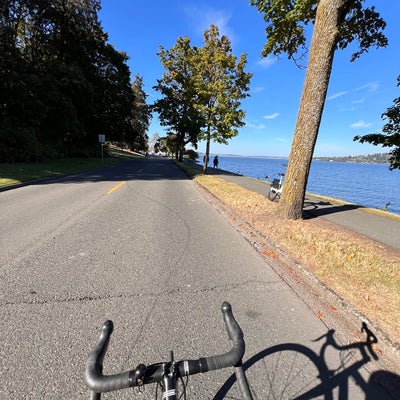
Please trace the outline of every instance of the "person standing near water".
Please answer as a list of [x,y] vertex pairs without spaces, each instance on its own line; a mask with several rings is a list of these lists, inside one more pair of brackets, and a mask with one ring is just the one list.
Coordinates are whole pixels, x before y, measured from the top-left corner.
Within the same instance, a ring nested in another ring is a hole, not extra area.
[[217,154],[214,158],[213,163],[214,168],[218,168],[219,161],[218,158]]

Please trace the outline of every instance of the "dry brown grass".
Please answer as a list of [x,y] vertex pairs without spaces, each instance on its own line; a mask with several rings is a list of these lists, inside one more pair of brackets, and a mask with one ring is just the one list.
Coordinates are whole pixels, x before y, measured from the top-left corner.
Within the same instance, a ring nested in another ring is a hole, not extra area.
[[[400,254],[389,250],[376,242],[354,233],[339,228],[335,225],[323,219],[301,220],[283,220],[277,216],[278,204],[270,201],[264,196],[212,175],[196,175],[195,180],[207,189],[217,198],[261,233],[283,249],[300,263],[304,269],[310,272],[344,299],[382,327],[393,339],[400,341]],[[270,253],[265,256],[276,257],[276,254]]]

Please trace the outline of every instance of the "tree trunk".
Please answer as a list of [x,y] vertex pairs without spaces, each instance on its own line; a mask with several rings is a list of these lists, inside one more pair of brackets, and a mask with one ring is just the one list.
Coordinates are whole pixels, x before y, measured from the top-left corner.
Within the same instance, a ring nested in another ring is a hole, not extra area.
[[179,161],[179,148],[180,138],[180,134],[178,131],[176,134],[176,140],[174,148],[174,157],[176,161]]
[[279,208],[281,216],[291,219],[298,219],[302,217],[303,206],[309,172],[319,129],[331,72],[334,54],[338,36],[338,29],[345,16],[343,9],[348,0],[320,0],[317,10],[315,24],[310,49],[308,65],[294,135]]
[[207,174],[207,168],[209,159],[210,147],[210,142],[211,138],[210,131],[210,127],[208,127],[207,131],[206,150],[206,151],[203,162],[203,173],[206,174]]
[[183,162],[184,150],[184,144],[181,143],[179,147],[179,158],[178,160],[179,162]]

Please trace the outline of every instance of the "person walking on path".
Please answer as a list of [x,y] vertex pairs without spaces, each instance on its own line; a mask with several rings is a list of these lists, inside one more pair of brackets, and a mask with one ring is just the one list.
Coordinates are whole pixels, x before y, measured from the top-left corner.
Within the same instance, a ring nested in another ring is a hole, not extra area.
[[214,168],[218,168],[219,161],[218,158],[217,154],[214,158],[213,163]]

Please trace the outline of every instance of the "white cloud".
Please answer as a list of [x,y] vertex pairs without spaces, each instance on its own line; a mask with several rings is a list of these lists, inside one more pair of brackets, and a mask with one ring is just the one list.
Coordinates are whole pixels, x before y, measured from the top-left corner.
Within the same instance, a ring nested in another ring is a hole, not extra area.
[[229,28],[228,24],[231,18],[231,14],[225,11],[219,10],[205,5],[203,6],[198,6],[186,7],[185,10],[186,15],[193,21],[193,26],[195,26],[199,34],[203,37],[203,32],[207,29],[209,29],[212,24],[217,26],[219,30],[220,35],[224,35],[228,37],[232,43],[234,40],[234,35],[233,31]]
[[270,55],[265,58],[261,58],[261,59],[257,61],[257,65],[258,65],[264,68],[268,68],[274,64],[277,60],[277,58],[273,56]]
[[284,137],[278,137],[275,139],[279,142],[283,143],[287,143],[288,141],[288,139]]
[[261,124],[256,125],[248,122],[246,122],[246,127],[247,127],[260,130],[265,128],[265,125]]
[[367,90],[367,92],[372,92],[376,91],[379,87],[380,86],[380,82],[378,81],[374,81],[376,82],[371,82],[364,85],[355,89],[354,88],[354,92],[360,91],[363,90]]
[[356,129],[363,128],[367,128],[371,126],[373,124],[369,123],[364,122],[366,121],[360,120],[350,125],[350,127]]
[[277,118],[280,114],[278,113],[273,113],[275,114],[267,115],[263,116],[263,118],[268,119],[268,120]]
[[[369,93],[374,92],[378,89],[380,85],[380,81],[376,81],[374,82],[370,82],[357,88],[348,91],[344,91],[338,92],[328,97],[327,100],[332,100],[347,94],[362,91],[366,91]],[[363,99],[357,101],[353,101],[353,105],[354,104],[360,103],[364,101]]]
[[328,101],[329,100],[335,99],[344,95],[348,93],[347,91],[341,91],[343,92],[339,92],[328,97]]
[[264,91],[265,88],[261,86],[256,86],[258,87],[253,88],[253,92],[256,92],[254,93]]

